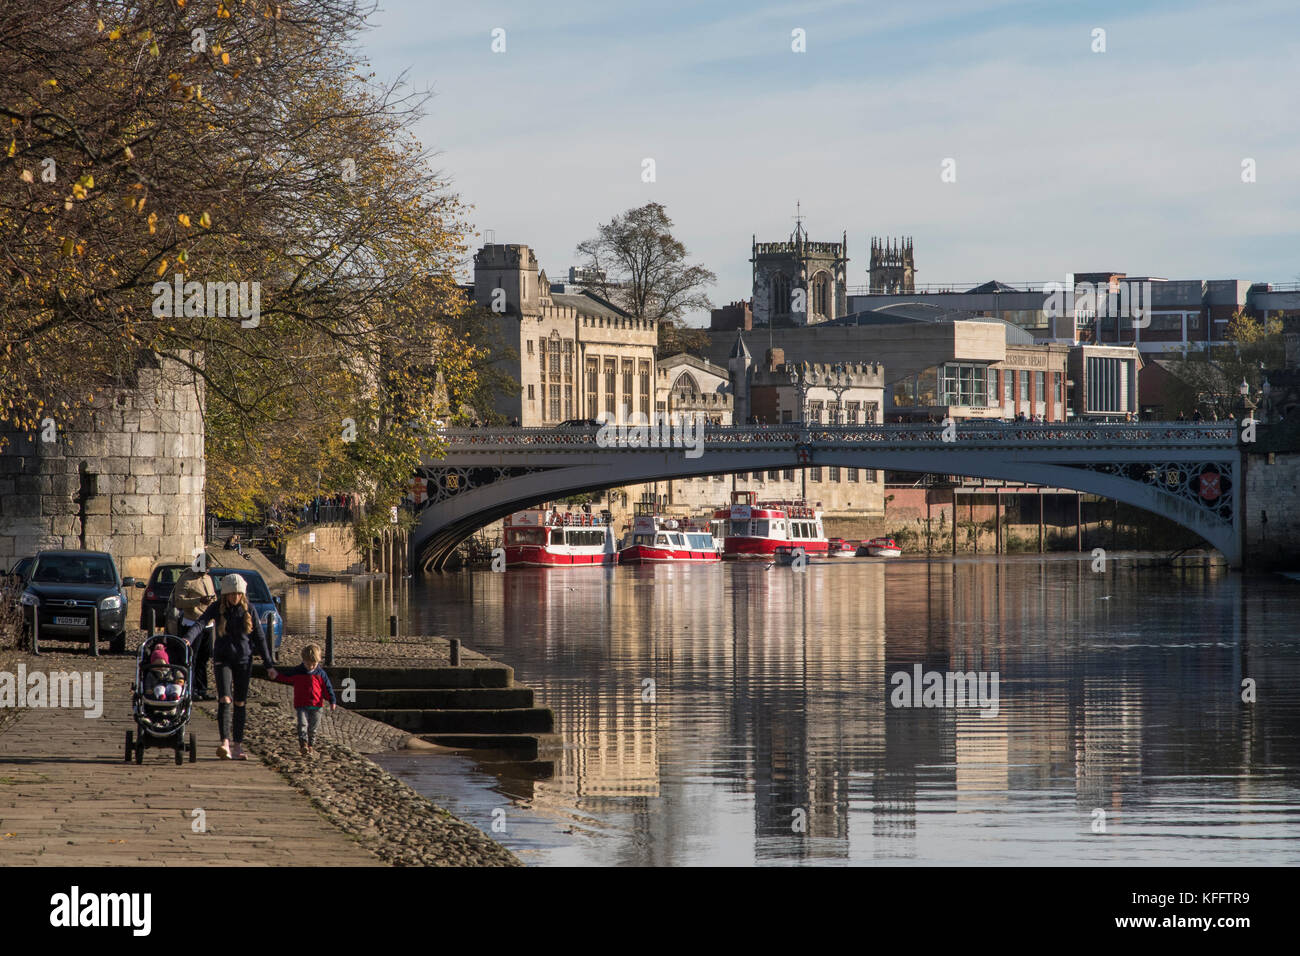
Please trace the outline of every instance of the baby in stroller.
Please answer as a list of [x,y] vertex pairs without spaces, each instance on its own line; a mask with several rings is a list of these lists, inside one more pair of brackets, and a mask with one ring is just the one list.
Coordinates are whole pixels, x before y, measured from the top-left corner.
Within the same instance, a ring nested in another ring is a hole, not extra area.
[[159,701],[177,701],[183,696],[186,680],[186,671],[182,668],[171,665],[169,657],[164,646],[159,645],[154,648],[150,656],[149,666],[144,677],[144,694],[149,699]]

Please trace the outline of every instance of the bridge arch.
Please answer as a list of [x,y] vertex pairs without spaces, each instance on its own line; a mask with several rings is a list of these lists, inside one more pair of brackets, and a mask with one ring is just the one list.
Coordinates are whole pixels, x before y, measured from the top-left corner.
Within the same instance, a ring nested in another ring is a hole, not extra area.
[[682,448],[601,446],[595,430],[570,432],[545,429],[447,431],[449,455],[421,469],[431,493],[411,540],[415,563],[441,571],[458,544],[482,526],[536,502],[627,485],[711,475],[832,465],[1025,482],[1104,496],[1163,516],[1194,532],[1223,553],[1233,567],[1240,567],[1242,552],[1238,520],[1240,459],[1233,424],[1033,425],[1015,423],[959,427],[946,436],[941,426],[737,427],[708,429],[697,457]]

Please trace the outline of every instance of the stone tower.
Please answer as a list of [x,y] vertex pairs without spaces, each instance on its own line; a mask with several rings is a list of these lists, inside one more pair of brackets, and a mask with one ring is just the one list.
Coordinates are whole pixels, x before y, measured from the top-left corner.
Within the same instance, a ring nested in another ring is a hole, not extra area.
[[892,241],[873,237],[871,241],[869,281],[870,293],[909,294],[915,292],[915,270],[913,244],[911,237]]
[[152,357],[120,381],[96,388],[88,410],[65,421],[52,421],[49,430],[34,435],[5,431],[6,444],[0,455],[0,566],[7,569],[16,558],[50,548],[85,548],[112,553],[122,575],[147,578],[154,563],[165,558],[189,561],[203,544],[205,515],[204,382],[189,366],[203,361],[199,353],[182,353],[180,361],[165,355]]
[[537,259],[529,246],[520,244],[488,244],[480,248],[474,257],[474,300],[488,309],[492,309],[495,300],[504,306],[504,310],[494,309],[499,314],[517,317],[539,314],[542,297],[549,297],[549,289],[543,289]]
[[800,220],[787,242],[752,243],[753,285],[753,326],[785,326],[814,324],[843,316],[847,311],[846,271],[848,261],[846,232],[839,243],[810,241]]

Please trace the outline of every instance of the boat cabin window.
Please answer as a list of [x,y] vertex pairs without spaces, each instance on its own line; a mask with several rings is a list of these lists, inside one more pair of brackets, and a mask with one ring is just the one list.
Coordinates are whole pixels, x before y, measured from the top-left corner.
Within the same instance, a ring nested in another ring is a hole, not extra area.
[[730,535],[735,536],[747,536],[749,533],[749,526],[750,522],[747,520],[736,520],[734,519],[730,521],[731,528]]
[[656,536],[655,543],[659,545],[667,545],[669,542],[669,536],[664,533],[660,533]]
[[528,545],[544,545],[546,530],[539,528],[513,528],[506,530],[506,543],[515,546]]
[[653,541],[654,535],[647,533],[642,533],[634,535],[634,544],[641,545],[650,545]]
[[713,543],[710,535],[703,533],[691,533],[686,535],[691,550],[697,550],[708,551],[713,549]]
[[669,540],[672,545],[679,548],[685,547],[685,541],[684,536],[680,533],[674,533],[669,535]]
[[755,519],[753,522],[754,529],[752,535],[759,537],[765,537],[769,536],[770,530],[770,522],[765,519]]
[[564,545],[564,530],[561,528],[554,528],[550,530],[550,544],[555,545]]

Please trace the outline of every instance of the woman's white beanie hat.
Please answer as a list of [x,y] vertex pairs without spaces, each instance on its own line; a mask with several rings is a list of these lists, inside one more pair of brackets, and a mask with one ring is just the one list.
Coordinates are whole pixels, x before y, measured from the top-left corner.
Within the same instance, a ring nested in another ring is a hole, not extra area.
[[232,573],[222,578],[220,586],[220,591],[222,595],[234,593],[237,594],[245,594],[247,590],[247,584],[244,578],[237,574]]

